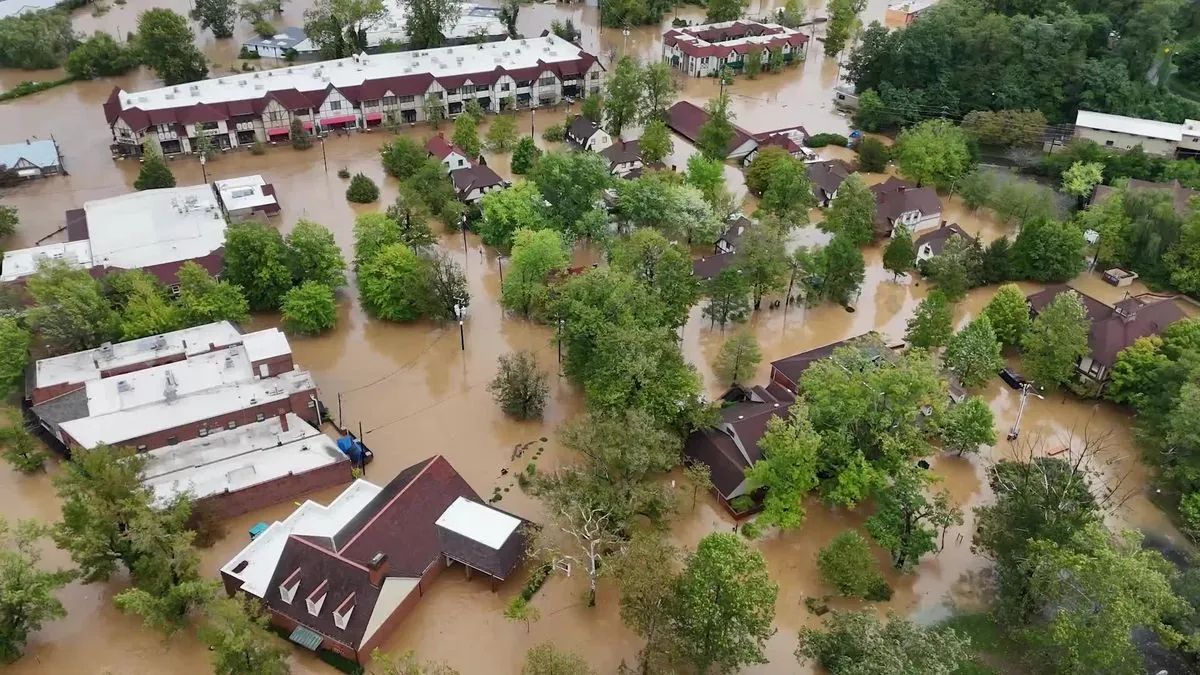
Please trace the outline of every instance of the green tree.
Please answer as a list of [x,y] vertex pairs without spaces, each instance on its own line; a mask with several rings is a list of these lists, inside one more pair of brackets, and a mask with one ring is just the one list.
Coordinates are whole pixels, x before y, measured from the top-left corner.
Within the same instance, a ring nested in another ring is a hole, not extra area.
[[465,312],[470,303],[470,294],[465,274],[459,264],[442,251],[424,257],[425,287],[427,292],[424,310],[426,316],[435,320],[447,321],[459,318],[459,312]]
[[636,530],[620,557],[614,561],[615,575],[620,591],[620,609],[622,621],[642,637],[645,643],[638,657],[642,672],[652,672],[650,667],[667,668],[672,647],[671,618],[674,598],[674,589],[678,573],[679,553],[666,539],[657,533]]
[[[759,209],[761,213],[773,215],[789,226],[805,225],[808,221],[808,210],[816,206],[816,199],[813,194],[812,185],[804,163],[794,158],[779,161],[774,167],[768,185],[760,200]],[[848,227],[858,223],[859,210],[851,207],[846,207]],[[851,239],[849,243],[853,244],[858,239]],[[835,204],[842,199],[841,193]],[[874,207],[872,194],[872,213]]]
[[714,204],[725,188],[724,166],[720,161],[711,159],[701,155],[693,155],[688,159],[685,177],[686,182],[699,190],[710,204]]
[[[510,39],[518,39],[520,36],[517,27],[517,22],[521,5],[520,0],[505,0],[501,5],[497,18],[504,22]],[[555,22],[552,22],[552,28]]]
[[98,31],[71,51],[65,63],[66,72],[77,80],[89,80],[99,77],[119,75],[128,71],[137,65],[137,58],[131,49],[117,41],[107,33]]
[[13,529],[4,518],[0,518],[0,580],[0,616],[4,616],[4,628],[0,635],[0,663],[12,663],[20,657],[30,635],[40,630],[44,622],[64,617],[67,612],[55,594],[73,579],[73,573],[60,570],[52,572],[40,569],[41,551],[40,541],[48,536],[51,528],[31,520],[21,521]]
[[216,584],[199,579],[199,559],[192,542],[195,532],[184,529],[191,509],[187,502],[178,502],[161,514],[147,505],[142,505],[125,536],[135,557],[131,571],[135,586],[118,593],[113,599],[117,609],[141,616],[146,627],[163,632],[168,637],[185,627],[193,612],[207,604],[216,592]]
[[288,262],[294,285],[310,281],[335,289],[345,285],[345,262],[330,230],[315,222],[302,218],[287,236]]
[[541,230],[549,227],[550,216],[543,197],[535,184],[527,181],[517,181],[510,189],[487,192],[479,204],[482,217],[477,226],[478,231],[483,242],[488,245],[507,250],[512,246],[514,233],[519,229]]
[[[581,102],[581,115],[588,120],[598,124],[602,123],[603,119],[603,113],[604,99],[602,93],[595,93],[586,95]],[[561,137],[557,140],[562,140]]]
[[1011,246],[1006,236],[1002,236],[990,243],[983,253],[980,265],[978,282],[982,285],[989,285],[1006,282],[1012,278],[1011,264],[1010,260]]
[[405,30],[408,36],[408,48],[413,49],[426,49],[444,46],[447,40],[447,36],[457,24],[464,10],[462,2],[458,0],[402,0],[401,6],[406,12]]
[[272,311],[278,308],[284,295],[292,286],[292,274],[288,264],[289,255],[287,245],[277,229],[258,223],[247,222],[229,226],[226,231],[223,279],[242,288],[251,311]]
[[978,168],[968,173],[957,182],[958,193],[967,207],[972,211],[993,203],[993,197],[996,191],[996,179],[994,171],[983,168]]
[[670,133],[663,121],[657,118],[647,122],[640,140],[640,145],[643,162],[647,165],[657,164],[669,157],[674,150],[674,144]]
[[1022,360],[1033,381],[1047,390],[1053,390],[1069,381],[1075,372],[1076,362],[1091,353],[1088,341],[1091,325],[1088,315],[1078,294],[1071,290],[1061,293],[1041,310],[1022,339]]
[[1170,365],[1171,361],[1162,351],[1163,339],[1157,336],[1148,336],[1137,339],[1133,344],[1119,352],[1110,370],[1104,393],[1105,397],[1114,402],[1128,404],[1137,409],[1143,408],[1150,402],[1151,396],[1150,392],[1156,389],[1157,379],[1161,377],[1163,369]]
[[7,462],[16,470],[25,474],[32,474],[43,470],[45,462],[49,457],[42,444],[35,438],[26,425],[25,420],[21,413],[15,410],[9,410],[8,417],[9,425],[0,429],[0,451]]
[[204,79],[208,73],[206,58],[194,45],[194,36],[185,17],[168,9],[154,8],[142,12],[138,17],[135,48],[141,62],[153,70],[166,86],[175,85]]
[[175,187],[176,183],[175,177],[166,163],[160,152],[156,151],[144,154],[143,164],[134,185],[135,190],[142,190]]
[[436,98],[428,95],[425,100],[423,108],[426,119],[429,123],[431,128],[435,131],[439,129],[442,121],[446,119],[447,115],[447,108],[444,98]]
[[777,416],[768,420],[765,433],[757,444],[765,457],[746,470],[746,476],[752,486],[766,488],[762,511],[755,522],[755,529],[774,526],[784,529],[795,529],[802,525],[806,515],[803,503],[804,497],[818,486],[818,458],[821,448],[821,438],[813,429],[803,405],[794,405],[789,409],[787,421]]
[[720,325],[722,330],[728,322],[744,322],[750,313],[751,307],[749,296],[751,291],[749,281],[735,266],[727,266],[709,281],[705,294],[708,300],[703,309],[703,315],[709,317],[713,325]]
[[917,253],[912,236],[907,227],[900,225],[894,232],[884,251],[882,260],[884,268],[893,273],[895,279],[902,274],[907,274],[916,264]]
[[924,267],[925,274],[950,301],[956,302],[962,299],[970,288],[977,285],[982,276],[983,252],[977,240],[964,238],[958,235],[952,235],[946,242],[941,253],[925,262]]
[[284,294],[281,306],[283,323],[291,331],[301,334],[317,334],[330,330],[337,325],[337,308],[333,289],[327,285],[318,281],[310,280],[292,288]]
[[[304,12],[304,30],[309,39],[319,48],[321,59],[336,59],[348,57],[366,50],[367,44],[366,28],[386,16],[387,11],[382,0],[320,0]],[[411,48],[421,48],[415,44]]]
[[478,99],[472,98],[465,102],[463,109],[463,113],[471,117],[478,124],[484,120],[485,116],[485,112]]
[[636,123],[643,94],[642,72],[636,61],[625,55],[618,62],[606,79],[604,101],[605,99],[606,128],[615,140],[619,138],[623,130]]
[[[518,135],[515,119],[512,115],[501,115],[494,118],[486,134],[488,148],[493,152],[502,153],[511,151],[516,143]],[[457,120],[456,122],[456,134],[457,132]]]
[[211,30],[216,39],[227,39],[233,37],[233,31],[238,12],[234,0],[196,0],[190,12],[190,17],[199,23],[202,29]]
[[857,172],[880,173],[885,171],[890,158],[890,150],[882,141],[872,136],[866,136],[860,140],[856,148],[857,156]]
[[743,331],[733,335],[723,343],[714,363],[714,371],[724,381],[733,384],[744,382],[753,377],[761,359],[761,353],[758,343],[751,331]]
[[422,146],[411,138],[406,136],[398,135],[380,148],[381,160],[383,167],[388,174],[401,180],[411,177],[424,163],[429,156]]
[[29,361],[30,333],[11,317],[0,317],[0,394],[6,396],[15,390],[25,375],[25,369]]
[[540,619],[541,615],[540,611],[528,602],[525,597],[521,595],[516,595],[504,610],[504,617],[512,622],[520,621],[524,623],[529,634],[531,623]]
[[290,671],[287,660],[288,652],[268,629],[269,622],[255,603],[251,601],[243,594],[236,597],[215,597],[205,605],[205,620],[199,631],[202,641],[209,646],[212,665],[215,675],[287,675]]
[[1072,224],[1045,220],[1036,220],[1024,224],[1012,247],[1010,257],[1014,278],[1045,282],[1064,282],[1075,277],[1085,266],[1083,233]]
[[981,387],[1005,366],[1001,353],[1002,348],[988,314],[984,313],[972,321],[965,327],[949,339],[945,357],[946,366],[957,373],[965,387]]
[[858,294],[865,275],[865,262],[861,251],[847,238],[835,235],[830,243],[819,252],[821,275],[821,293],[828,299],[847,306]]
[[833,201],[828,210],[825,219],[820,225],[822,230],[835,234],[841,233],[857,246],[864,246],[871,243],[875,239],[876,198],[874,193],[858,174],[851,174],[838,189],[837,199]]
[[848,530],[842,532],[817,553],[817,564],[822,580],[826,585],[834,587],[842,596],[865,598],[874,587],[882,581],[882,576],[877,568],[875,557],[866,539],[856,531]]
[[568,18],[564,21],[552,20],[551,25],[551,32],[555,35],[569,42],[576,42],[581,38],[581,33],[575,26],[573,20]]
[[1076,197],[1081,202],[1090,197],[1095,187],[1102,182],[1104,165],[1097,162],[1075,162],[1062,176],[1061,191]]
[[6,237],[14,234],[19,224],[19,215],[17,209],[7,206],[0,205],[0,237]]
[[942,187],[948,187],[967,174],[971,167],[972,161],[966,136],[962,130],[949,121],[942,119],[932,119],[918,124],[901,132],[892,153],[902,174],[916,181],[918,186],[927,184]]
[[754,158],[745,168],[745,180],[748,191],[755,195],[761,196],[770,185],[778,165],[789,160],[791,155],[782,147],[771,145],[759,149]]
[[517,175],[525,175],[531,172],[542,152],[536,145],[535,140],[530,136],[524,136],[517,143],[513,151],[510,164],[512,172]]
[[428,661],[420,661],[413,650],[404,653],[398,658],[394,658],[377,647],[370,654],[372,668],[371,672],[380,675],[461,675],[458,671],[443,663]]
[[1019,346],[1029,329],[1031,322],[1028,305],[1023,294],[1015,284],[1006,284],[1000,287],[982,311],[982,315],[988,318],[1000,343],[1005,346]]
[[890,483],[879,490],[876,498],[877,510],[866,522],[866,528],[876,542],[891,553],[894,567],[899,570],[910,571],[926,553],[938,550],[938,538],[948,527],[963,523],[962,510],[951,502],[948,490],[943,489],[930,501],[924,490],[933,479],[922,470],[909,466],[895,474]]
[[289,141],[294,150],[306,150],[312,148],[312,135],[304,126],[299,117],[294,117],[289,125]]
[[1030,146],[1036,144],[1045,130],[1047,122],[1045,115],[1041,111],[1033,110],[1003,110],[997,111],[978,110],[968,113],[964,118],[962,124],[963,129],[976,138],[982,145],[1001,148]]
[[427,304],[426,270],[424,261],[407,246],[402,243],[391,243],[382,247],[372,256],[359,265],[357,279],[360,296],[364,309],[371,315],[384,320],[403,322],[416,320],[422,316]]
[[692,273],[692,264],[687,251],[681,245],[671,243],[659,232],[649,229],[639,229],[627,238],[616,242],[613,248],[610,264],[614,269],[625,272],[643,283],[655,293],[665,311],[664,320],[672,327],[683,326],[693,305],[698,301],[700,289]]
[[835,57],[844,49],[852,33],[860,23],[858,16],[866,6],[866,0],[833,0],[828,7],[829,19],[826,29],[824,49],[826,56]]
[[745,56],[743,70],[746,75],[751,79],[757,79],[763,68],[764,53],[765,49],[751,49]]
[[415,250],[428,250],[435,244],[436,239],[428,223],[430,215],[419,194],[407,183],[402,183],[397,198],[386,210],[386,217],[394,222],[398,230],[399,240]]
[[47,69],[59,67],[70,51],[78,42],[73,30],[70,11],[28,11],[9,15],[0,20],[0,66],[8,68],[35,69]]
[[452,138],[453,144],[462,149],[468,157],[474,159],[480,155],[482,147],[478,134],[476,120],[469,115],[464,114],[457,117],[454,122],[454,130]]
[[783,236],[775,224],[765,222],[757,226],[749,228],[744,234],[736,252],[737,265],[750,287],[755,311],[760,308],[762,297],[766,294],[783,290],[788,270],[788,257]]
[[129,340],[170,332],[180,327],[180,315],[177,307],[167,299],[165,288],[146,272],[138,274],[125,303],[122,314],[122,339]]
[[976,397],[971,397],[960,403],[950,407],[938,423],[938,433],[944,449],[957,452],[960,456],[967,452],[977,452],[980,444],[990,445],[995,443],[994,419],[991,410],[984,401]]
[[589,666],[583,657],[573,652],[561,652],[554,644],[547,642],[533,647],[528,650],[521,670],[521,675],[595,675],[595,671]]
[[208,271],[194,262],[188,261],[181,266],[177,274],[180,290],[177,302],[181,322],[186,325],[199,325],[219,321],[229,321],[236,324],[246,321],[249,317],[249,306],[241,288],[224,279],[218,281],[212,278]]
[[[369,177],[362,173],[358,173],[353,176],[345,194],[348,201],[361,204],[376,202],[379,198],[379,188]],[[459,119],[465,118],[465,116],[461,116]]]
[[[650,62],[641,70],[641,79],[643,92],[639,121],[648,129],[654,121],[665,122],[667,109],[672,105],[677,95],[678,89],[671,68],[665,62]],[[643,133],[643,149],[645,142]]]
[[997,217],[1005,223],[1017,225],[1023,228],[1032,221],[1043,219],[1055,219],[1060,215],[1055,193],[1051,188],[1032,181],[1009,174],[1001,174],[995,181],[992,196],[988,204],[995,212]]
[[710,100],[705,107],[710,119],[699,129],[696,141],[696,146],[706,158],[719,161],[726,159],[732,148],[730,146],[736,135],[732,122],[734,115],[729,109],[730,100],[728,92],[723,91],[715,98]]
[[508,416],[518,420],[541,419],[549,393],[547,374],[539,369],[535,355],[527,350],[499,356],[497,375],[488,383],[488,389],[497,403]]
[[70,268],[65,262],[42,263],[37,272],[26,279],[26,288],[33,300],[33,306],[26,311],[26,323],[45,353],[51,356],[89,349],[121,336],[121,318],[104,296],[100,283],[83,270]]
[[772,626],[778,587],[770,581],[762,555],[746,546],[736,535],[713,533],[703,538],[694,553],[689,555],[676,585],[676,607],[673,620],[673,632],[677,638],[679,660],[693,666],[698,673],[707,672],[715,666],[725,673],[745,665],[766,662],[763,650],[766,641],[774,632]]
[[939,290],[934,290],[918,304],[914,316],[908,321],[905,336],[906,341],[914,347],[935,350],[946,345],[953,334],[951,307],[944,294]]
[[969,639],[948,628],[930,628],[920,627],[906,619],[890,614],[886,623],[881,622],[876,614],[868,610],[854,611],[834,611],[821,628],[805,628],[800,631],[800,644],[795,654],[803,665],[809,659],[819,664],[831,675],[949,675],[966,671],[971,659]]
[[552,208],[551,219],[569,241],[580,234],[579,223],[586,213],[592,211],[605,190],[612,182],[607,160],[596,153],[571,153],[549,152],[540,158],[529,177]]
[[528,317],[534,312],[545,308],[549,300],[548,285],[549,275],[567,269],[569,258],[561,236],[553,230],[530,230],[522,228],[514,232],[511,261],[501,291],[501,303],[505,308]]
[[741,17],[748,7],[748,0],[709,0],[706,5],[707,11],[705,19],[705,23],[715,23],[733,21]]
[[1177,572],[1156,550],[1140,548],[1140,534],[1130,532],[1115,538],[1100,525],[1093,524],[1078,532],[1068,541],[1037,540],[1033,542],[1023,568],[1029,576],[1032,601],[1036,606],[1047,608],[1048,625],[1033,626],[1022,632],[1034,647],[1035,656],[1053,672],[1076,675],[1101,672],[1135,672],[1145,667],[1130,634],[1137,625],[1153,627],[1163,632],[1171,632],[1161,625],[1164,615],[1181,611],[1183,603],[1172,591],[1171,582]]

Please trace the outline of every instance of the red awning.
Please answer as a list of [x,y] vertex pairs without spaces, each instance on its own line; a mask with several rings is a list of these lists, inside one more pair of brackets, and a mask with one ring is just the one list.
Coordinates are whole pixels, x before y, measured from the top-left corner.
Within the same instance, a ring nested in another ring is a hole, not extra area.
[[370,121],[375,121],[383,119],[383,112],[377,112],[375,113],[367,113],[365,116],[365,120],[369,122]]
[[313,123],[310,121],[302,121],[302,127],[306,130],[312,131],[313,127]]
[[290,133],[290,127],[279,127],[267,129],[268,136],[286,135]]
[[356,115],[350,114],[352,115],[346,115],[327,118],[320,120],[322,125],[342,124],[344,123],[356,121]]

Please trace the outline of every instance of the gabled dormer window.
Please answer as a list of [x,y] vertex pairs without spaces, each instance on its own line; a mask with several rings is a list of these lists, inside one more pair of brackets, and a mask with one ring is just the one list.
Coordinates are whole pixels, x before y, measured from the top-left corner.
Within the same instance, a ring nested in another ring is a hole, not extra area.
[[333,612],[333,617],[336,627],[345,631],[355,606],[355,594],[351,593]]
[[301,569],[297,568],[279,587],[280,595],[281,599],[286,603],[291,604],[300,585]]
[[323,603],[327,595],[328,580],[323,580],[321,584],[316,587],[308,596],[306,600],[307,609],[310,614],[314,616],[319,616]]

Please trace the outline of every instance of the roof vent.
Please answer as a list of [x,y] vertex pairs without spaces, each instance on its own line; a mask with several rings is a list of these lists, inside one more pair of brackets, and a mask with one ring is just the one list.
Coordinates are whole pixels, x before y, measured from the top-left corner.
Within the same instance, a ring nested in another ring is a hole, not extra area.
[[176,96],[172,93],[168,93],[164,96],[166,100],[173,100]]
[[117,383],[117,391],[121,393],[132,391],[133,387],[129,381],[125,380],[119,380]]
[[248,81],[243,79],[238,81],[239,86],[246,86]]

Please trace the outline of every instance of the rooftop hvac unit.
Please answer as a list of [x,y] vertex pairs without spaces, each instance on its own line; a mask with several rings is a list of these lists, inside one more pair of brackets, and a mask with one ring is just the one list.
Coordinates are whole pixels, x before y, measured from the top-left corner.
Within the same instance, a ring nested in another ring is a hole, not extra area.
[[117,391],[121,393],[132,391],[133,387],[129,381],[125,380],[119,380],[117,383]]

